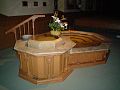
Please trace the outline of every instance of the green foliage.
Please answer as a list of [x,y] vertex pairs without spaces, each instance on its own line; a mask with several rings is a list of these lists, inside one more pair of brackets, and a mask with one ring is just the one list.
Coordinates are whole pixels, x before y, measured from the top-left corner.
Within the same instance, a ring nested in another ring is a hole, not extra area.
[[60,23],[56,22],[50,22],[48,26],[49,26],[51,30],[58,31],[64,30],[64,27],[61,27]]

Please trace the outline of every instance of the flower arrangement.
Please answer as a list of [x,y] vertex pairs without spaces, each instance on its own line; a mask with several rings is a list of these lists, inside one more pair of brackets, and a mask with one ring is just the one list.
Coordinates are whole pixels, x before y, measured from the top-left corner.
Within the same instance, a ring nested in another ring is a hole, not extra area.
[[49,26],[52,31],[59,31],[59,33],[62,29],[63,30],[67,29],[67,26],[68,24],[64,22],[61,21],[66,18],[64,18],[64,16],[63,14],[61,19],[59,19],[57,10],[54,14],[55,15],[51,17],[54,19],[50,22],[48,26]]

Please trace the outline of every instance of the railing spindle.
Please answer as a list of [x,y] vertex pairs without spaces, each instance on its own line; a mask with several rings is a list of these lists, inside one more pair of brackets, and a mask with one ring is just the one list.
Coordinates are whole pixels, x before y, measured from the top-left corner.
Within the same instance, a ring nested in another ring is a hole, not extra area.
[[16,29],[14,32],[15,36],[15,40],[17,40]]
[[36,20],[32,20],[32,32],[34,36],[35,34],[34,25],[34,21]]
[[22,34],[26,34],[26,32],[25,29],[26,31],[25,25],[24,23],[23,27],[24,33]]
[[20,34],[19,34],[21,38],[22,34],[21,30],[22,30],[20,26],[19,29]]
[[30,34],[29,28],[30,30],[29,26],[30,27],[29,23],[30,25],[29,21],[30,22],[29,20],[27,23],[27,27],[28,31],[27,29],[28,32],[26,33]]

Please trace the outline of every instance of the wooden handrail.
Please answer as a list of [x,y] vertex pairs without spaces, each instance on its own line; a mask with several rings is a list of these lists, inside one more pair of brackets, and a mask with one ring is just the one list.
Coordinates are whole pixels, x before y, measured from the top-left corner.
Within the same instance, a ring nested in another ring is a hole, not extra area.
[[[20,39],[17,37],[17,32],[16,31],[20,32],[19,33],[19,37],[20,37],[25,34],[26,34],[26,27],[25,29],[27,23],[27,34],[30,34],[30,30],[28,29],[30,29],[30,25],[29,24],[31,20],[32,22],[32,34],[35,35],[35,32],[34,25],[35,27],[34,23],[35,25],[35,20],[40,17],[45,17],[45,15],[34,15],[30,17],[17,25],[5,32],[7,34],[11,32],[13,32],[15,36],[15,40],[16,40]],[[21,25],[23,28],[23,33],[21,27]],[[18,29],[18,30],[17,31],[17,29]]]

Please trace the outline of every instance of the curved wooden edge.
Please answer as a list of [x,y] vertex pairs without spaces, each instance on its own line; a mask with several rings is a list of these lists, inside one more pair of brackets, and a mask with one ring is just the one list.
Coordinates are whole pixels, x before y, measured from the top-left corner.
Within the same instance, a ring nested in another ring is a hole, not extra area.
[[73,30],[69,30],[67,31],[62,31],[62,34],[67,34],[71,35],[74,34],[84,34],[91,35],[92,37],[92,35],[97,37],[104,41],[106,43],[110,43],[111,41],[109,38],[104,36],[97,33],[91,32],[79,31]]

